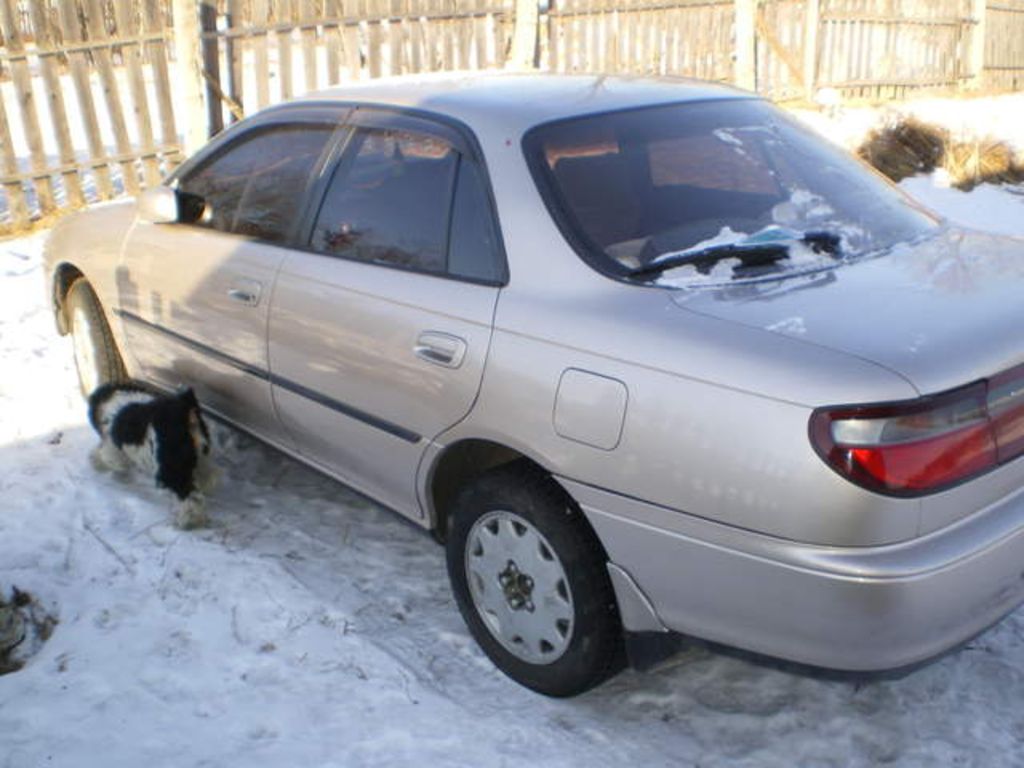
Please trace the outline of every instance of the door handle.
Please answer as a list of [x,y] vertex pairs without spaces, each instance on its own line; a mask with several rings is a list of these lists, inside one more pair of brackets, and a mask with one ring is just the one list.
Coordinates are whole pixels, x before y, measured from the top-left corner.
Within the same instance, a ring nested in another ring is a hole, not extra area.
[[262,285],[256,281],[245,280],[228,288],[227,292],[227,296],[233,300],[240,302],[249,306],[257,306],[259,303]]
[[431,331],[427,331],[420,334],[413,349],[416,356],[428,362],[445,367],[456,369],[460,367],[464,359],[467,348],[467,344],[463,339],[449,334]]

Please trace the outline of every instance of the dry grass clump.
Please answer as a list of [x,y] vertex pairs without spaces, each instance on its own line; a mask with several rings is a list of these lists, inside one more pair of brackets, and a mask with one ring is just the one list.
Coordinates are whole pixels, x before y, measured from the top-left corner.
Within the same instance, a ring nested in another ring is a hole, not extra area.
[[13,586],[9,600],[0,591],[0,675],[16,671],[24,665],[26,659],[37,651],[40,646],[50,637],[57,623],[56,617],[46,611],[32,595]]
[[1024,162],[1015,158],[1012,150],[1004,143],[992,140],[984,140],[972,142],[952,142],[946,147],[941,166],[948,172],[952,185],[960,189],[968,190],[983,182],[1008,183],[1018,183],[1024,181]]
[[914,175],[933,171],[941,162],[949,137],[946,131],[913,118],[907,118],[872,131],[857,150],[859,156],[895,182]]
[[982,182],[1017,183],[1024,181],[1024,158],[1016,158],[1011,147],[1002,142],[989,139],[970,141],[953,139],[947,130],[925,123],[914,117],[907,117],[872,132],[857,150],[857,154],[889,178],[896,182],[919,173],[929,173],[940,167],[947,172],[951,186],[967,191]]

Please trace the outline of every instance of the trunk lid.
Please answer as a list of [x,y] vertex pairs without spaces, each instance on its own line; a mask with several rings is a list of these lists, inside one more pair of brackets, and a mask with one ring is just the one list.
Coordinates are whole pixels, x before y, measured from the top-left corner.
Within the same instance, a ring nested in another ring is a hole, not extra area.
[[949,229],[922,243],[898,246],[886,255],[845,264],[814,273],[767,281],[737,282],[675,293],[674,301],[686,310],[756,328],[872,361],[903,376],[922,394],[935,393],[989,376],[1024,361],[1024,239],[988,235]]

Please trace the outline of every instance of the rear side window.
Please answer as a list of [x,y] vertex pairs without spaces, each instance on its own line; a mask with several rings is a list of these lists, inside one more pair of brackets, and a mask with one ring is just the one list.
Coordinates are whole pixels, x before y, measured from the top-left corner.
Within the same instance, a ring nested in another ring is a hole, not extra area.
[[736,145],[728,142],[732,137],[721,131],[718,135],[713,133],[673,137],[651,141],[647,149],[651,184],[658,188],[685,185],[696,190],[709,190],[774,195],[779,194],[780,188],[774,177],[774,170],[752,146],[744,152],[736,152]]
[[447,244],[450,206],[459,158],[458,152],[445,141],[428,135],[396,130],[364,130],[354,134],[353,145],[337,169],[328,189],[313,230],[312,247],[319,252],[366,261],[383,263],[432,272],[444,272],[447,267]]
[[[887,183],[865,170],[856,160],[815,135],[777,108],[758,100],[732,99],[654,106],[586,116],[544,124],[530,130],[524,140],[526,156],[538,187],[563,234],[587,262],[609,275],[630,278],[662,259],[721,246],[748,242],[795,242],[812,233],[834,237],[844,258],[876,253],[934,230],[937,222]],[[813,269],[837,263],[832,256],[781,260],[776,271]],[[676,266],[675,277],[666,276],[666,284],[699,276],[699,270],[693,264]],[[774,274],[766,270],[751,274],[729,268],[726,280]]]
[[331,125],[280,125],[245,135],[179,181],[178,188],[182,198],[182,217],[185,222],[278,244],[286,241],[299,214],[299,209],[306,186],[334,130]]

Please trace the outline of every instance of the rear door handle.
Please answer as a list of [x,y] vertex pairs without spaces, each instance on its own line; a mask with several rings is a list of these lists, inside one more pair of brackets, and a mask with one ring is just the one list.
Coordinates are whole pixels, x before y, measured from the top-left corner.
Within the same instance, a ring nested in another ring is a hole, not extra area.
[[240,280],[227,289],[227,296],[233,300],[240,302],[249,306],[257,306],[260,300],[262,284],[257,281],[251,280]]
[[467,348],[466,342],[459,337],[439,332],[427,331],[420,334],[414,347],[414,352],[416,356],[428,362],[445,367],[456,369],[460,367],[464,359]]

